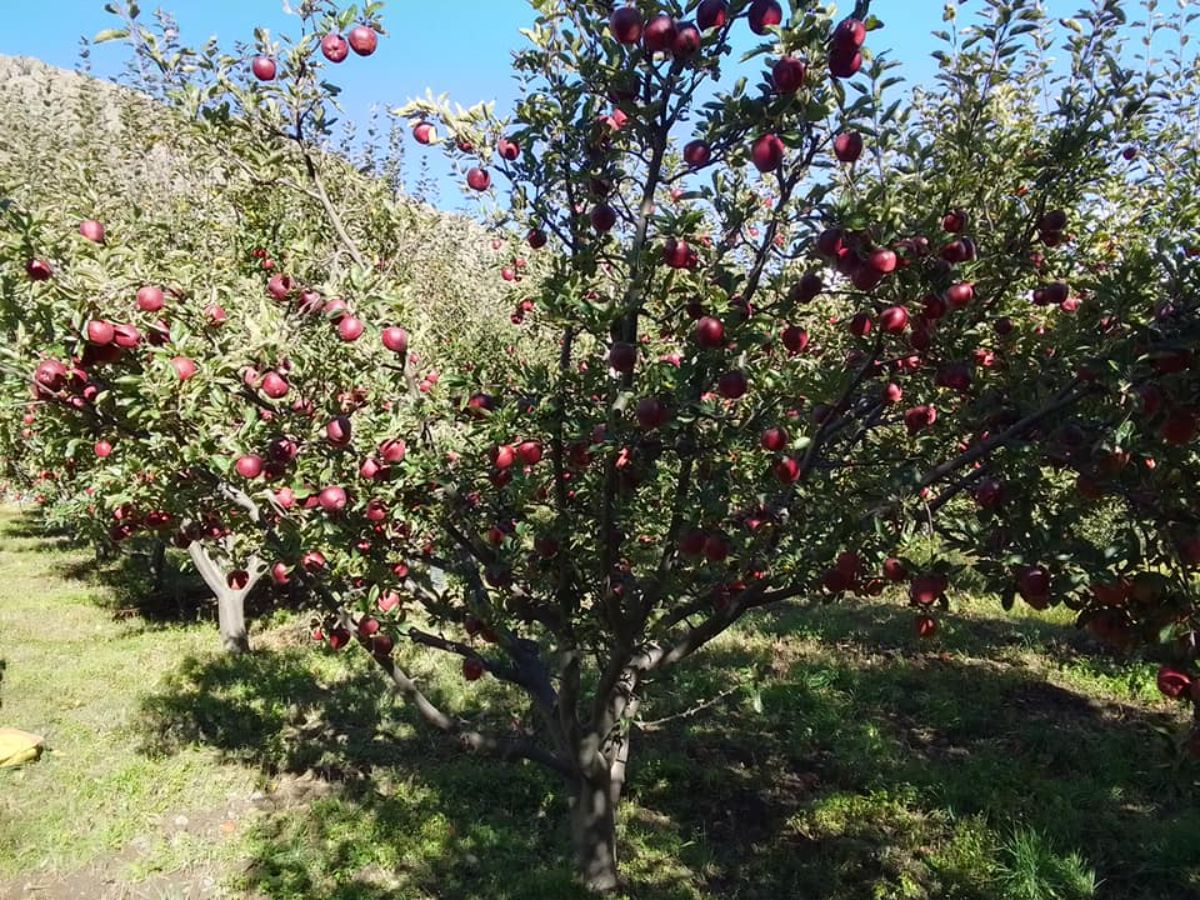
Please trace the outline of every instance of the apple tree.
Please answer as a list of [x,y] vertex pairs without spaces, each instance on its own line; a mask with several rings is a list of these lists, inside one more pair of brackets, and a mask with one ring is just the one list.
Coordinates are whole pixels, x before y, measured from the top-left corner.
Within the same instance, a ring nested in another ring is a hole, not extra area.
[[[160,488],[189,520],[230,528],[231,554],[300,587],[316,609],[314,636],[335,649],[360,642],[424,721],[476,752],[539,763],[562,776],[580,877],[598,892],[617,887],[616,820],[639,711],[664,677],[748,615],[773,606],[890,593],[914,608],[916,632],[928,638],[960,585],[1035,607],[1066,604],[1100,641],[1156,655],[1164,694],[1200,702],[1196,649],[1198,414],[1196,68],[1182,37],[1187,21],[1155,19],[1150,44],[1176,43],[1159,57],[1128,44],[1127,11],[1107,0],[1058,25],[1032,0],[988,0],[975,19],[950,5],[936,79],[906,96],[867,1],[845,12],[766,0],[625,3],[535,0],[529,46],[513,62],[525,91],[510,118],[428,97],[397,109],[417,144],[444,150],[496,235],[495,276],[511,288],[505,338],[423,340],[383,245],[396,234],[387,198],[333,191],[325,174],[338,165],[321,152],[323,67],[347,58],[339,39],[358,13],[307,3],[301,38],[225,54],[154,48],[132,18],[125,29],[164,77],[163,95],[214,141],[245,140],[237,162],[253,185],[266,181],[295,226],[280,282],[200,262],[181,279],[189,296],[250,297],[236,344],[224,347],[173,321],[170,347],[154,351],[83,406],[114,417],[144,459],[170,460]],[[446,708],[421,685],[400,645],[460,657],[465,679],[498,678],[529,708],[520,728]],[[74,368],[27,367],[37,390],[69,410]],[[184,381],[164,369],[185,350],[198,369]],[[308,203],[315,211],[312,232],[290,214]],[[77,313],[68,332],[77,341],[90,321]]]

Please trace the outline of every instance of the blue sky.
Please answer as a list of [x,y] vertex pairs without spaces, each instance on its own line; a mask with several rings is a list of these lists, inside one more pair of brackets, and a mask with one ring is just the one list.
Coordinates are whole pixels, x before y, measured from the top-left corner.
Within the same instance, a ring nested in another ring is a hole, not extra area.
[[[431,88],[437,93],[446,92],[465,106],[481,100],[495,100],[501,113],[515,95],[514,81],[507,75],[511,51],[523,43],[518,30],[534,18],[526,0],[460,0],[456,3],[391,0],[383,11],[389,33],[374,56],[364,61],[354,56],[336,70],[336,82],[344,88],[342,100],[348,117],[362,123],[373,104],[396,105]],[[69,69],[76,63],[79,36],[92,36],[115,22],[103,9],[104,0],[24,0],[5,4],[5,27],[0,33],[0,53],[32,56]],[[176,14],[184,42],[195,46],[214,34],[226,45],[251,37],[255,24],[277,31],[292,29],[296,19],[284,14],[281,0],[141,0],[145,16],[159,4]],[[887,25],[883,31],[871,36],[871,46],[892,48],[893,57],[904,61],[903,74],[913,83],[929,78],[935,67],[928,55],[937,45],[930,32],[942,26],[942,0],[875,0],[871,9]],[[116,42],[93,48],[93,70],[102,77],[118,73],[127,50]],[[1085,3],[1081,0],[1047,0],[1048,9],[1057,15],[1067,15]],[[443,186],[442,205],[457,205],[453,186]],[[983,6],[981,0],[967,0],[961,14]]]

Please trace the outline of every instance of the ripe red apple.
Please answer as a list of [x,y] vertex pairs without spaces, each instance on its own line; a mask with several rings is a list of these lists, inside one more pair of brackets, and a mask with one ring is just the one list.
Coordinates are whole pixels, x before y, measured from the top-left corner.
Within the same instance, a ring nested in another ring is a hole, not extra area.
[[906,411],[904,417],[906,427],[910,435],[914,434],[934,424],[937,419],[937,413],[935,407],[927,405],[919,405]]
[[408,345],[408,333],[404,328],[396,326],[390,326],[383,329],[381,336],[382,342],[387,349],[397,354],[403,355],[407,353]]
[[692,255],[692,251],[686,240],[671,237],[666,241],[662,252],[663,260],[669,267],[679,269],[687,267]]
[[679,59],[687,59],[699,52],[702,44],[702,37],[700,29],[694,24],[690,22],[684,22],[676,24],[675,36],[670,49],[672,54]]
[[703,30],[722,27],[728,22],[728,9],[726,0],[703,0],[696,11],[696,18],[698,27]]
[[258,477],[262,473],[263,467],[263,461],[261,457],[253,454],[240,456],[235,463],[235,469],[240,476],[247,479],[253,479]]
[[26,265],[26,273],[30,280],[37,282],[45,281],[51,278],[53,274],[53,270],[49,262],[43,259],[30,259]]
[[321,42],[321,50],[326,59],[335,64],[340,63],[346,59],[350,50],[349,44],[341,34],[331,33],[324,36]]
[[267,82],[274,80],[277,73],[277,68],[274,60],[265,56],[260,55],[255,57],[252,62],[252,71],[254,76],[260,81]]
[[920,638],[931,638],[936,634],[937,628],[937,620],[932,616],[925,614],[919,614],[914,621],[914,628],[916,635]]
[[351,314],[341,318],[337,325],[337,329],[340,339],[345,342],[353,342],[358,340],[364,332],[364,326],[361,320]]
[[792,457],[786,456],[776,462],[772,468],[772,471],[776,479],[783,484],[792,484],[799,479],[801,469],[799,461]]
[[348,36],[348,41],[351,48],[357,55],[367,57],[374,53],[377,48],[378,38],[376,33],[372,28],[360,24],[352,29]]
[[790,56],[779,59],[772,68],[772,79],[775,89],[780,93],[785,94],[796,93],[804,83],[807,73],[807,66],[802,60]]
[[686,164],[692,168],[699,168],[707,165],[711,158],[711,147],[707,142],[697,139],[686,144],[683,150],[683,158]]
[[894,383],[890,383],[884,387],[883,398],[885,403],[892,405],[900,403],[903,398],[903,391],[899,384]]
[[832,259],[837,258],[844,247],[844,234],[840,229],[830,228],[823,231],[819,234],[815,242],[816,251],[824,257]]
[[1048,604],[1051,585],[1050,573],[1042,566],[1035,565],[1021,567],[1016,574],[1017,591],[1030,605],[1037,609],[1045,609]]
[[798,325],[788,325],[781,337],[788,352],[793,355],[799,353],[804,353],[804,349],[809,346],[809,332],[805,330]]
[[960,234],[964,232],[968,226],[969,220],[967,213],[961,210],[955,210],[947,213],[943,218],[942,223],[943,230],[952,234]]
[[853,316],[849,324],[850,332],[860,338],[866,337],[870,332],[872,328],[872,321],[870,315],[865,312],[861,312]]
[[968,305],[974,297],[974,286],[969,283],[955,283],[945,290],[945,299],[948,304],[955,309],[961,309]]
[[265,374],[260,383],[260,387],[263,393],[268,397],[274,399],[280,399],[287,395],[289,389],[289,385],[286,379],[277,372],[272,371]]
[[387,465],[397,465],[405,459],[406,455],[406,444],[404,440],[398,439],[388,439],[381,444],[378,449],[381,458]]
[[338,486],[328,486],[321,490],[318,496],[318,502],[321,508],[327,512],[340,512],[344,510],[347,504],[347,495],[344,489]]
[[935,603],[944,596],[948,586],[948,579],[943,575],[919,575],[912,578],[909,594],[913,604],[921,606],[929,606]]
[[473,656],[463,659],[462,668],[463,677],[468,681],[477,681],[485,674],[485,666],[482,660],[478,657]]
[[416,122],[413,128],[413,135],[415,140],[419,143],[425,145],[431,144],[436,138],[436,131],[433,125],[427,122]]
[[648,431],[653,430],[661,426],[667,421],[668,411],[664,402],[656,397],[641,398],[636,406],[635,411],[635,416],[641,428]]
[[516,449],[516,453],[524,465],[532,466],[538,463],[543,457],[543,450],[542,446],[538,441],[528,440],[519,444]]
[[643,28],[643,20],[640,12],[634,6],[624,6],[618,8],[610,15],[609,26],[614,38],[620,43],[627,45],[632,45],[637,43],[641,37]]
[[724,346],[725,338],[725,331],[723,323],[717,318],[710,316],[705,316],[697,321],[693,331],[696,342],[702,347],[708,349],[715,349]]
[[864,145],[863,136],[858,132],[840,132],[835,138],[833,144],[834,153],[837,159],[844,163],[854,163],[860,158]]
[[756,169],[761,172],[767,172],[777,170],[782,163],[786,149],[782,140],[775,134],[770,133],[760,136],[753,144],[751,150],[751,160]]
[[501,137],[498,141],[496,147],[498,155],[502,158],[508,161],[514,161],[520,157],[520,147],[517,142],[504,137]]
[[896,583],[906,580],[908,576],[907,570],[902,561],[894,557],[886,559],[882,568],[884,578],[888,581]]
[[860,71],[863,61],[862,53],[852,48],[835,46],[829,56],[829,69],[832,77],[841,79],[850,78]]
[[769,28],[780,25],[783,17],[781,5],[775,0],[753,0],[748,11],[748,19],[751,30],[756,34],[761,36],[767,34]]
[[335,651],[340,650],[348,644],[351,638],[350,632],[346,629],[339,626],[331,630],[328,637],[328,643],[331,649]]
[[530,247],[535,250],[540,249],[546,245],[548,241],[548,234],[543,230],[534,228],[530,230],[527,235],[527,241]]
[[725,560],[728,556],[731,550],[728,540],[724,535],[718,534],[714,534],[705,537],[703,545],[703,553],[707,559],[713,562],[720,562]]
[[491,450],[491,460],[495,468],[502,471],[512,466],[516,461],[516,450],[510,445],[498,445]]
[[604,203],[595,206],[590,213],[590,220],[593,227],[597,232],[604,233],[608,232],[615,226],[617,219],[617,213],[612,207]]
[[146,312],[153,313],[162,310],[164,303],[164,296],[162,291],[154,286],[148,285],[139,289],[136,295],[136,303],[139,309]]
[[287,301],[294,288],[294,283],[289,276],[282,274],[275,274],[269,280],[267,286],[268,294],[274,299],[278,301]]
[[651,53],[669,51],[672,47],[676,37],[676,25],[671,16],[666,14],[659,14],[646,23],[642,31],[641,40],[647,51]]
[[291,488],[285,487],[274,493],[274,498],[277,504],[282,508],[286,510],[293,508],[295,504],[296,500],[294,492]]
[[1068,223],[1067,214],[1061,210],[1054,210],[1044,214],[1039,220],[1038,225],[1038,229],[1043,232],[1055,233],[1064,231]]
[[467,174],[467,183],[470,188],[475,191],[480,192],[487,190],[491,182],[490,174],[486,170],[479,167],[472,167]]
[[103,244],[105,241],[105,228],[103,224],[93,218],[82,222],[79,227],[79,233],[86,239],[98,244]]
[[903,306],[893,306],[884,310],[879,317],[879,325],[886,332],[892,334],[898,334],[903,332],[909,323],[909,315],[907,309]]
[[783,427],[777,426],[767,428],[762,434],[761,439],[761,444],[764,449],[773,452],[781,452],[788,446],[789,440],[789,435]]
[[113,448],[110,442],[105,440],[101,440],[96,442],[93,449],[96,456],[102,459],[107,458],[111,455]]
[[866,265],[873,270],[881,274],[888,274],[896,270],[898,260],[897,255],[891,250],[884,248],[880,248],[871,252],[868,256],[866,261]]
[[92,344],[96,346],[107,346],[113,342],[115,333],[113,325],[108,322],[100,320],[93,320],[88,322],[86,329],[87,340]]
[[727,399],[738,399],[746,394],[748,387],[748,381],[744,372],[736,368],[723,374],[719,378],[717,384],[718,394]]
[[171,359],[170,363],[177,375],[180,381],[187,381],[196,374],[197,366],[195,362],[187,357],[178,356]]
[[1179,699],[1185,697],[1190,691],[1193,679],[1191,675],[1176,667],[1168,665],[1162,665],[1158,671],[1156,678],[1157,687],[1164,696],[1173,699]]
[[637,349],[633,344],[626,342],[615,342],[609,350],[609,365],[617,372],[626,374],[634,370],[637,359]]
[[866,29],[864,23],[857,19],[850,17],[840,22],[834,31],[831,39],[834,47],[841,50],[859,50],[865,42],[866,36]]
[[350,419],[344,416],[339,416],[329,421],[326,426],[325,430],[328,441],[336,446],[345,446],[351,441],[352,435],[352,427]]
[[371,652],[377,657],[385,657],[390,656],[394,648],[394,638],[386,634],[377,634],[372,638],[371,645]]

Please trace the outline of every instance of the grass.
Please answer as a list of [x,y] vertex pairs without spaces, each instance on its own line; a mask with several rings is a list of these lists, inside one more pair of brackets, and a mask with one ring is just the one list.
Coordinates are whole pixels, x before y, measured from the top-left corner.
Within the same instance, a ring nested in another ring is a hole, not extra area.
[[[1154,692],[1151,667],[1100,655],[1058,614],[1006,617],[992,604],[974,601],[947,618],[936,641],[919,644],[911,635],[910,614],[894,602],[793,609],[756,619],[657,686],[646,719],[662,718],[718,693],[732,676],[746,687],[701,714],[637,735],[619,846],[630,897],[640,900],[823,898],[1174,899],[1200,896],[1200,783],[1167,737],[1182,721]],[[329,655],[306,646],[299,624],[277,617],[255,637],[267,649],[239,659],[220,655],[211,622],[179,624],[112,618],[112,589],[83,569],[79,552],[39,536],[13,513],[0,514],[0,655],[5,665],[0,721],[46,734],[53,749],[40,763],[0,775],[0,887],[41,878],[50,888],[98,868],[126,886],[177,885],[201,871],[218,880],[230,896],[366,898],[582,898],[565,863],[564,804],[550,778],[535,768],[468,759],[419,726],[406,708],[384,693],[364,654]],[[496,684],[465,685],[450,663],[412,659],[424,682],[448,705],[500,704],[505,694]],[[170,824],[182,813],[193,824],[181,831]]]

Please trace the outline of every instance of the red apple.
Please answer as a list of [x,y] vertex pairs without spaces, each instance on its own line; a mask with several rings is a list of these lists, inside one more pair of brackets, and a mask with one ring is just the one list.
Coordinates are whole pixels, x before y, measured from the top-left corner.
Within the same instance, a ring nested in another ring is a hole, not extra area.
[[777,170],[782,163],[785,152],[785,146],[782,141],[777,135],[769,133],[761,136],[752,144],[751,159],[756,169],[761,172],[767,172]]
[[711,147],[707,142],[697,139],[686,144],[683,150],[683,158],[686,164],[692,168],[699,168],[707,165],[711,158]]
[[344,446],[350,443],[352,436],[352,427],[350,419],[344,416],[338,416],[328,422],[325,429],[327,440],[336,446]]
[[371,28],[365,25],[358,25],[351,30],[348,36],[348,41],[351,48],[357,55],[367,57],[374,53],[377,48],[378,38],[376,32]]
[[413,128],[413,135],[415,140],[419,143],[425,145],[431,144],[436,138],[436,131],[433,125],[427,122],[416,122]]
[[1037,609],[1044,609],[1048,604],[1051,586],[1051,579],[1050,574],[1044,567],[1035,565],[1022,567],[1016,572],[1017,591],[1030,605]]
[[350,50],[349,44],[343,36],[339,34],[332,33],[324,36],[321,42],[321,50],[326,59],[335,64],[340,63],[346,59]]
[[725,341],[725,331],[723,323],[717,318],[710,316],[705,316],[697,321],[693,331],[696,342],[702,347],[708,349],[714,349],[722,347]]
[[823,281],[819,275],[813,272],[809,272],[802,276],[799,281],[792,285],[789,291],[788,298],[790,302],[798,304],[808,303],[820,295],[824,287]]
[[909,315],[907,309],[903,306],[893,306],[884,310],[879,317],[880,327],[886,332],[892,334],[898,334],[903,332],[909,323]]
[[267,82],[274,80],[277,73],[277,68],[274,60],[265,56],[260,55],[255,57],[252,62],[252,71],[254,76],[260,81]]
[[670,49],[673,55],[679,59],[687,59],[699,52],[702,44],[702,37],[700,29],[694,24],[690,22],[677,23],[674,39]]
[[1189,693],[1193,680],[1192,676],[1186,672],[1176,667],[1168,665],[1162,665],[1158,671],[1156,678],[1157,687],[1164,696],[1173,699],[1180,699]]
[[624,6],[618,8],[610,15],[609,26],[614,38],[620,43],[627,45],[632,45],[637,43],[641,37],[643,28],[643,20],[640,12],[634,6]]
[[100,320],[93,320],[88,322],[86,330],[87,336],[87,340],[92,344],[98,346],[106,346],[112,343],[114,339],[114,328],[112,324],[108,322]]
[[100,222],[94,219],[90,219],[82,222],[79,227],[79,233],[86,239],[98,244],[104,244],[106,235],[104,225]]
[[101,440],[96,442],[93,449],[95,454],[98,458],[108,458],[111,454],[113,449],[111,443],[105,440]]
[[337,325],[338,334],[341,340],[345,342],[353,342],[358,340],[364,332],[364,326],[361,320],[356,317],[351,315],[347,315],[340,320]]
[[347,494],[343,488],[336,486],[328,486],[321,490],[318,496],[318,502],[321,508],[327,512],[340,512],[344,510],[347,504]]
[[791,484],[797,481],[800,476],[800,463],[793,457],[787,456],[776,462],[772,468],[772,471],[776,479],[783,484]]
[[479,657],[472,656],[464,659],[462,665],[462,669],[463,677],[468,681],[477,681],[485,674],[485,666],[483,662]]
[[781,452],[788,446],[789,438],[787,431],[783,428],[779,426],[775,426],[766,429],[762,434],[761,439],[761,444],[763,448],[772,452]]
[[177,375],[180,381],[187,381],[196,374],[197,366],[195,362],[187,357],[178,356],[171,359],[170,363]]
[[906,411],[904,417],[905,424],[909,434],[914,434],[934,424],[937,419],[937,412],[933,406],[919,405]]
[[515,449],[510,445],[498,445],[491,450],[491,460],[496,469],[502,471],[508,469],[515,463],[517,458]]
[[746,394],[748,387],[748,379],[743,371],[735,369],[725,373],[720,376],[717,383],[718,394],[727,399],[738,399]]
[[920,638],[929,638],[935,636],[937,629],[937,620],[931,616],[924,614],[919,614],[914,621],[914,628],[916,635]]
[[887,581],[897,583],[905,580],[909,577],[907,571],[902,561],[896,558],[892,557],[885,560],[882,569],[884,577]]
[[406,445],[405,441],[398,439],[390,439],[383,442],[378,448],[381,459],[387,464],[392,465],[398,464],[404,460],[406,456]]
[[795,57],[783,57],[776,62],[772,69],[772,81],[775,88],[779,93],[786,94],[795,93],[804,83],[807,72],[807,67],[803,61]]
[[251,454],[239,457],[235,464],[235,469],[240,476],[247,479],[253,479],[258,477],[262,473],[263,467],[263,462],[262,458],[256,455]]
[[860,71],[863,61],[862,54],[857,50],[835,46],[829,57],[829,66],[830,74],[835,78],[843,79],[852,77]]
[[532,466],[538,463],[543,457],[543,449],[541,444],[536,441],[528,440],[519,444],[516,449],[516,453],[524,465]]
[[837,159],[844,163],[854,163],[860,158],[864,145],[863,136],[858,132],[841,132],[835,138],[833,144],[834,153]]
[[945,290],[945,299],[948,304],[955,309],[961,309],[968,305],[974,297],[974,286],[969,283],[955,283]]
[[387,349],[397,354],[403,355],[407,353],[408,345],[408,333],[404,328],[396,326],[390,326],[383,329],[381,336],[382,342]]
[[484,169],[477,167],[472,167],[467,174],[467,183],[470,188],[475,191],[480,192],[487,190],[491,183],[490,174]]
[[753,0],[748,11],[748,19],[751,30],[758,35],[766,35],[769,28],[780,25],[783,17],[781,5],[776,0]]
[[668,410],[663,401],[655,397],[648,397],[640,399],[635,409],[635,416],[640,426],[645,430],[653,430],[661,426],[668,420]]
[[728,22],[728,9],[726,0],[703,0],[696,11],[697,26],[703,30],[722,27]]
[[835,48],[843,50],[859,50],[865,42],[866,36],[866,29],[864,23],[857,19],[851,17],[841,21],[835,29],[831,40]]
[[289,385],[286,379],[277,372],[272,371],[265,374],[260,383],[260,387],[263,393],[268,397],[274,399],[280,399],[287,395],[289,391]]
[[164,303],[164,296],[162,291],[158,287],[148,285],[139,289],[136,295],[136,303],[139,309],[143,311],[153,313],[162,310]]
[[53,275],[53,270],[49,262],[43,259],[31,259],[26,264],[26,273],[31,281],[40,282],[50,279]]
[[602,203],[595,206],[590,213],[590,220],[593,227],[597,232],[604,233],[608,232],[615,226],[617,219],[617,214],[615,210],[607,204]]
[[792,356],[802,352],[807,348],[809,341],[808,333],[802,327],[794,325],[788,325],[781,334],[782,343]]
[[615,342],[609,350],[609,364],[615,371],[625,374],[632,372],[635,367],[637,359],[637,349],[633,344],[626,342]]
[[659,14],[646,23],[642,31],[641,40],[647,51],[651,53],[669,51],[672,47],[676,37],[676,25],[671,16],[666,14]]
[[502,158],[508,161],[514,161],[520,157],[520,145],[515,141],[503,137],[498,140],[496,147],[498,155]]

